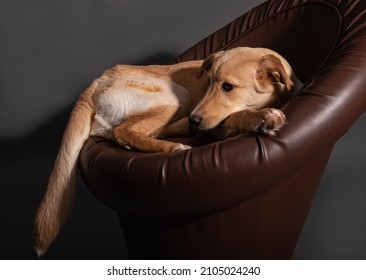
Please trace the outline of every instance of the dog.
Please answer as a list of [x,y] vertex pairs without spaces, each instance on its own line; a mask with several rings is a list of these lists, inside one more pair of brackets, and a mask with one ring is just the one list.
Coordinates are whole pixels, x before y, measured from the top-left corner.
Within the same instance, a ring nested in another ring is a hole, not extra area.
[[220,139],[235,136],[242,133],[260,133],[273,136],[286,124],[286,117],[279,108],[289,100],[302,85],[289,64],[282,56],[270,49],[259,48],[240,47],[212,54],[204,60],[184,62],[172,65],[158,65],[144,66],[118,65],[105,72],[91,84],[79,98],[75,105],[65,130],[59,151],[49,181],[46,193],[37,211],[34,230],[35,250],[39,256],[43,255],[56,237],[71,212],[75,190],[78,155],[83,145],[90,135],[101,136],[115,141],[122,146],[144,152],[163,152],[167,153],[183,151],[192,148],[184,144],[171,142],[165,138],[172,136],[186,135],[193,131],[202,131]]

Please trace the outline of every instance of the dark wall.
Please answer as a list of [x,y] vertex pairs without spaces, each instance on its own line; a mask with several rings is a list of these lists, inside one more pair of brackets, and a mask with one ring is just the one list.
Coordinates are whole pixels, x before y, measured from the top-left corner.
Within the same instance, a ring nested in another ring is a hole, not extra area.
[[[87,85],[104,70],[118,63],[137,64],[169,63],[176,56],[201,39],[263,1],[259,0],[234,0],[228,1],[210,0],[192,1],[145,0],[103,1],[70,0],[52,1],[0,0],[0,200],[2,225],[0,229],[0,259],[30,259],[35,257],[32,248],[32,222],[35,211],[43,194],[69,113],[76,98]],[[298,258],[366,258],[366,245],[364,239],[366,229],[365,208],[365,150],[361,148],[366,138],[366,134],[362,128],[366,123],[366,118],[362,118],[356,125],[338,144],[328,167],[296,251]],[[45,258],[56,259],[99,259],[128,258],[116,215],[93,197],[80,181],[73,215]]]
[[366,259],[366,151],[365,147],[366,139],[366,115],[364,114],[354,125],[343,138],[338,141],[333,152],[315,198],[296,250],[295,253],[298,258],[307,259]]

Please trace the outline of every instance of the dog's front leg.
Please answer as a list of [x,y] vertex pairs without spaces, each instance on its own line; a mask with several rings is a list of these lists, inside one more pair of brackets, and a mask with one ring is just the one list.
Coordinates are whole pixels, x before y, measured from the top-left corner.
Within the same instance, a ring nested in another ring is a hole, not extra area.
[[216,138],[221,139],[238,135],[238,134],[254,132],[255,133],[261,133],[267,135],[275,136],[277,132],[286,124],[286,118],[282,111],[278,109],[270,108],[266,108],[261,110],[253,110],[249,109],[241,111],[234,113],[227,118],[224,122],[212,130],[210,134]]

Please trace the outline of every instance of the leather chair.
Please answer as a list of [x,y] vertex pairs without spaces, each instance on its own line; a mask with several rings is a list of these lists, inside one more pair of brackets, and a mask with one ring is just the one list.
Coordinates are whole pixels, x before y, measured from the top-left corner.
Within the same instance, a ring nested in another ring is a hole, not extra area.
[[194,146],[191,150],[167,154],[162,153],[146,154],[126,150],[113,142],[102,138],[92,137],[86,142],[81,153],[79,165],[84,179],[90,191],[100,200],[118,213],[131,259],[287,259],[291,258],[320,180],[334,145],[366,109],[366,2],[361,0],[274,0],[263,3],[206,38],[179,56],[177,62],[204,58],[215,51],[241,46],[266,47],[274,49],[288,59],[300,79],[305,83],[300,93],[283,109],[287,117],[288,123],[275,138],[258,135],[243,135],[221,141],[202,138],[183,138],[175,139]]

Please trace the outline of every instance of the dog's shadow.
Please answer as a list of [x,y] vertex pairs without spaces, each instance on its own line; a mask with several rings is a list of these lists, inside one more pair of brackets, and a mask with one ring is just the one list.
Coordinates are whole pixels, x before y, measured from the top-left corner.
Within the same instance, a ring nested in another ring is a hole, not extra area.
[[[0,163],[2,167],[0,182],[1,186],[0,202],[5,208],[0,217],[7,225],[7,231],[0,232],[0,238],[7,241],[8,246],[2,248],[0,258],[11,259],[32,259],[36,257],[33,251],[32,233],[34,214],[44,194],[45,188],[59,148],[63,133],[75,100],[71,100],[66,107],[61,108],[46,120],[42,121],[31,133],[11,139],[0,138]],[[123,243],[120,227],[117,217],[110,214],[111,210],[107,209],[93,198],[86,188],[79,186],[78,190],[77,205],[71,220],[53,246],[45,257],[53,259],[77,258],[96,259],[111,258],[122,259],[128,256],[127,251]],[[133,63],[137,65],[162,64],[174,64],[174,55],[167,53],[155,53]],[[80,81],[80,88],[69,89],[76,93],[82,91],[101,73],[97,73],[88,81]],[[95,240],[100,239],[101,235],[103,240],[108,240],[108,244],[98,247]],[[94,230],[86,230],[86,226],[92,226]],[[92,220],[87,216],[94,211]],[[123,61],[115,61],[113,65],[123,63]],[[80,242],[79,235],[85,236]],[[79,185],[83,185],[83,183],[79,179]],[[67,228],[71,228],[69,233]],[[99,69],[103,71],[107,69]]]

